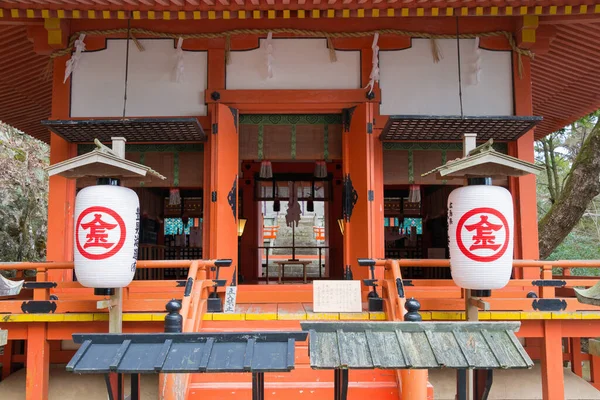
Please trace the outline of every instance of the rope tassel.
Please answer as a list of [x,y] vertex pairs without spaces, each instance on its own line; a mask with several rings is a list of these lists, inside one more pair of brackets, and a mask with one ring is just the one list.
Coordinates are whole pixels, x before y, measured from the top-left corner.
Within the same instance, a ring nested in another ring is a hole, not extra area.
[[431,38],[430,41],[432,55],[434,63],[438,63],[444,58],[440,46],[439,48],[439,44],[435,38]]
[[373,91],[375,83],[378,83],[380,78],[379,61],[379,47],[378,45],[379,33],[375,33],[372,45],[372,68],[370,76],[370,80],[367,88],[369,88],[369,95]]
[[480,44],[480,38],[476,36],[475,40],[474,53],[475,53],[474,74],[474,84],[476,85],[480,83],[481,77],[481,72],[482,70],[481,65],[482,59],[481,50],[479,46]]
[[332,62],[337,62],[337,57],[335,48],[333,44],[333,40],[332,40],[331,36],[327,35],[327,44],[329,52],[330,60]]
[[82,33],[79,37],[74,44],[75,51],[72,55],[70,59],[66,63],[65,75],[63,82],[64,84],[70,76],[77,68],[79,64],[80,60],[82,56],[82,52],[85,51],[86,46],[84,40],[86,35]]
[[177,45],[176,56],[177,57],[177,61],[175,69],[175,81],[178,83],[182,82],[184,78],[184,53],[182,49],[183,40],[185,40],[183,38],[179,37]]
[[274,58],[273,54],[272,33],[273,32],[269,32],[267,36],[266,44],[267,58],[267,76],[269,79],[273,78],[273,64]]

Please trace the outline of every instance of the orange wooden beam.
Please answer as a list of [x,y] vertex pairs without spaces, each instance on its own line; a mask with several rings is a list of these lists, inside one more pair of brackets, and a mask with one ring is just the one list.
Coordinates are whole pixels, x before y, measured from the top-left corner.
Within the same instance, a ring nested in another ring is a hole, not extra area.
[[[219,100],[213,100],[211,92],[207,90],[205,96],[205,100],[208,104],[215,103],[219,103],[226,104],[231,107],[238,108],[242,111],[248,110],[270,112],[270,107],[275,106],[276,111],[282,111],[282,107],[286,107],[297,110],[297,107],[302,107],[302,112],[306,108],[313,107],[314,110],[319,110],[323,106],[329,105],[334,106],[340,110],[367,101],[367,91],[363,89],[346,89],[342,90],[218,90]],[[374,102],[380,102],[380,93],[378,89],[374,91],[375,97],[371,100]]]

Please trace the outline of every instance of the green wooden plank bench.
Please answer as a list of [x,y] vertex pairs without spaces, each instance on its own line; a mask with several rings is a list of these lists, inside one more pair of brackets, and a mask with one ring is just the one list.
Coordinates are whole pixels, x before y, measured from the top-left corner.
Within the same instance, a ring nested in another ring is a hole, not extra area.
[[334,395],[336,400],[346,400],[348,390],[348,369],[429,369],[442,368],[465,369],[489,369],[530,368],[534,365],[516,337],[514,332],[521,326],[519,322],[363,322],[301,322],[302,330],[309,330],[309,348],[310,364],[313,369],[334,369]]

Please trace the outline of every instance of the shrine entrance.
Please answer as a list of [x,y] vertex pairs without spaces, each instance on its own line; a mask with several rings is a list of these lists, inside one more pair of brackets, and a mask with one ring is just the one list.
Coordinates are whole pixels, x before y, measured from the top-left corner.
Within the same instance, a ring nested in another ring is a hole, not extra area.
[[239,282],[245,284],[307,283],[315,279],[341,279],[343,274],[343,236],[338,222],[342,217],[342,203],[333,199],[341,199],[342,185],[341,141],[341,115],[241,115],[239,128],[240,142],[239,219]]

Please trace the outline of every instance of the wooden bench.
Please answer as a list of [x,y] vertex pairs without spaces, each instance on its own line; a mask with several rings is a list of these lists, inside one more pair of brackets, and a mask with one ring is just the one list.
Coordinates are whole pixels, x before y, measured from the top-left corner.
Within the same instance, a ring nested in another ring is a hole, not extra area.
[[281,284],[282,282],[282,278],[284,275],[284,269],[285,265],[302,265],[303,267],[303,281],[306,285],[307,281],[307,275],[306,270],[307,266],[311,264],[312,262],[313,261],[303,260],[286,260],[282,261],[275,261],[275,263],[279,265],[278,274],[278,279],[279,277],[278,283]]

